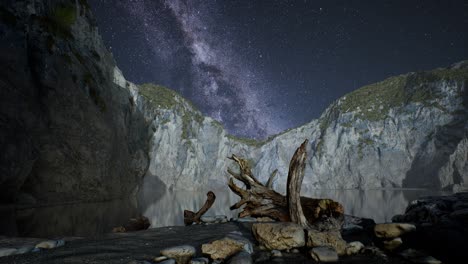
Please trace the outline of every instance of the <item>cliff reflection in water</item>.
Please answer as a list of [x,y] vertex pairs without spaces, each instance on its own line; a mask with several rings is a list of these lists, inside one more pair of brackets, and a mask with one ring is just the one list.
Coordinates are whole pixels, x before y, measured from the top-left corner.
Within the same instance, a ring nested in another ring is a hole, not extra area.
[[[414,200],[421,196],[450,194],[446,192],[426,190],[404,189],[377,189],[373,190],[304,190],[301,195],[317,198],[330,198],[340,202],[344,205],[346,214],[375,219],[376,223],[383,222],[390,222],[392,217],[397,214],[402,214],[410,201]],[[141,212],[150,219],[151,227],[156,227],[178,225],[183,225],[183,210],[188,210],[197,211],[205,203],[207,190],[198,192],[186,191],[166,191],[163,196],[156,200],[151,198],[151,196],[145,196],[140,202]],[[229,218],[236,217],[239,210],[232,211],[228,208],[240,199],[228,189],[213,190],[216,195],[216,201],[206,215],[225,215]]]

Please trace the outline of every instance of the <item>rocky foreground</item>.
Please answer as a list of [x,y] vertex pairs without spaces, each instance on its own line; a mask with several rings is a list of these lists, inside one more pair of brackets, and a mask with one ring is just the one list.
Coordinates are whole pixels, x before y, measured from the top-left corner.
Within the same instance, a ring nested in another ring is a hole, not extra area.
[[181,227],[166,227],[135,232],[108,234],[98,238],[66,238],[62,240],[49,240],[18,238],[1,238],[0,245],[0,263],[145,263],[307,263],[328,262],[351,263],[455,263],[468,257],[465,247],[468,243],[468,193],[458,193],[450,196],[427,197],[416,200],[410,203],[404,214],[395,216],[392,223],[375,224],[373,220],[347,216],[341,229],[304,228],[292,223],[250,218],[228,220],[222,217],[203,217],[204,224]]

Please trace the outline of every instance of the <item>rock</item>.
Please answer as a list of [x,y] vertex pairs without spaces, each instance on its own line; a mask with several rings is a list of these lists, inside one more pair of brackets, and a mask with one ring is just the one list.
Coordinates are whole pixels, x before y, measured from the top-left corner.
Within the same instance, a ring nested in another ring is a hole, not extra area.
[[337,253],[332,247],[324,246],[319,246],[321,247],[316,247],[312,248],[309,252],[311,256],[315,261],[324,263],[337,262],[339,258]]
[[158,263],[160,264],[180,264],[180,263],[176,261],[177,260],[170,258],[172,259],[168,259],[161,262]]
[[253,222],[257,222],[257,219],[252,217],[244,217],[240,218],[236,218],[235,222],[236,221],[239,222],[243,223],[241,222],[249,223]]
[[189,245],[180,245],[182,246],[178,246],[167,248],[166,248],[160,251],[160,254],[169,258],[173,258],[177,263],[178,264],[187,264],[194,255],[195,255],[196,251],[194,247]]
[[389,251],[393,251],[399,247],[403,242],[401,238],[398,237],[390,240],[383,241],[383,245],[385,249]]
[[250,254],[248,252],[244,251],[240,251],[231,258],[229,259],[227,263],[230,264],[252,264],[252,258]]
[[0,257],[2,257],[16,254],[17,250],[16,248],[0,248]]
[[410,232],[414,231],[416,230],[416,226],[412,224],[406,223],[386,223],[384,224],[379,224],[375,225],[374,229],[375,235],[379,238],[394,238],[399,237],[404,234]]
[[62,240],[46,240],[48,241],[43,241],[35,245],[35,248],[42,249],[50,249],[62,246],[66,243]]
[[305,245],[304,229],[300,226],[296,224],[287,222],[280,222],[276,223],[259,223],[253,224],[252,229],[253,234],[257,241],[268,249],[273,250],[273,249],[280,250],[293,249],[291,248],[301,247]]
[[216,215],[214,216],[203,216],[199,219],[203,222],[206,223],[226,222],[227,222],[227,217],[224,215]]
[[246,239],[237,235],[233,234],[222,239],[213,241],[210,243],[202,245],[202,253],[209,256],[211,259],[215,260],[219,259],[222,260],[226,259],[235,254],[241,251],[251,252],[253,251],[251,243]]
[[269,217],[257,217],[256,220],[258,222],[276,222],[275,220]]
[[166,256],[158,256],[160,257],[156,257],[152,260],[155,262],[160,262],[168,259],[168,257]]
[[272,250],[271,252],[271,256],[274,257],[282,257],[282,255],[281,251],[277,250]]
[[364,247],[364,245],[359,241],[355,241],[348,243],[348,244],[345,250],[346,254],[347,255],[351,255],[358,254]]
[[399,255],[406,259],[410,260],[410,261],[415,263],[434,264],[441,264],[442,262],[436,259],[431,256],[429,256],[420,251],[413,249],[410,248],[403,251],[399,253]]
[[343,255],[346,253],[347,243],[343,239],[339,231],[325,231],[321,232],[317,230],[311,229],[307,229],[307,247],[311,247],[328,246],[333,248],[339,255]]
[[209,259],[204,257],[199,257],[201,258],[193,258],[190,262],[190,264],[209,264]]
[[294,248],[291,250],[291,253],[297,254],[301,252],[297,249],[295,248]]

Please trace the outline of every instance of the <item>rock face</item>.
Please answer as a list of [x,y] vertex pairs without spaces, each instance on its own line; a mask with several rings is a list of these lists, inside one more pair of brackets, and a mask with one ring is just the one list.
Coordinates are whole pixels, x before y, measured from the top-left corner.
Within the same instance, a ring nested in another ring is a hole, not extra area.
[[52,202],[102,200],[125,196],[135,191],[148,166],[147,131],[142,112],[135,103],[136,98],[129,87],[121,87],[114,82],[115,62],[103,44],[86,1],[40,1],[36,0],[20,1],[7,0],[0,3],[0,29],[1,35],[0,52],[0,146],[3,151],[0,160],[0,201],[13,203],[25,193],[31,201]]
[[233,153],[252,161],[255,175],[264,183],[272,171],[278,169],[278,178],[273,186],[278,192],[285,192],[288,165],[293,152],[306,137],[311,141],[303,188],[364,188],[387,187],[421,187],[463,189],[467,187],[468,173],[468,120],[466,84],[468,80],[468,62],[457,63],[449,68],[397,76],[359,89],[335,101],[319,119],[261,142],[229,136],[218,122],[201,114],[192,104],[170,89],[154,85],[135,85],[125,79],[101,40],[89,7],[86,1],[43,1],[35,0],[19,1],[7,0],[0,3],[0,31],[2,35],[0,61],[0,146],[3,152],[0,158],[0,196],[2,202],[50,202],[102,200],[134,194],[144,175],[143,187],[153,184],[170,189],[198,189],[204,187],[227,186],[226,168],[232,163],[225,158]]
[[253,165],[253,173],[264,183],[272,171],[278,169],[278,178],[273,186],[279,192],[285,192],[288,165],[291,157],[304,138],[311,140],[303,188],[369,188],[392,187],[420,187],[461,190],[467,187],[468,173],[468,110],[468,93],[465,88],[468,77],[468,62],[463,62],[444,69],[401,75],[359,89],[339,99],[328,108],[319,119],[261,142],[237,139],[228,135],[216,121],[202,116],[188,103],[177,97],[181,103],[177,106],[166,110],[158,109],[152,124],[154,132],[150,149],[150,166],[147,175],[157,177],[169,188],[194,189],[204,186],[226,186],[225,168],[231,165],[225,157],[232,153],[250,159]]

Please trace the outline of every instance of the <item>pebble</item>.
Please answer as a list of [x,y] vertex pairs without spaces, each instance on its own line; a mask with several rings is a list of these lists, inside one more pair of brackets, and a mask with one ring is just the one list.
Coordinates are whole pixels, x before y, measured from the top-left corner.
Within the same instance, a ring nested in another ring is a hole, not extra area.
[[272,250],[271,252],[271,256],[274,257],[282,257],[282,255],[281,251],[277,250]]
[[235,221],[239,222],[243,222],[247,223],[252,222],[257,222],[257,219],[252,217],[245,217],[241,218],[237,218]]
[[355,241],[348,243],[348,244],[345,250],[347,256],[348,255],[353,255],[359,253],[364,247],[364,245],[359,241]]
[[[196,251],[194,247],[189,245],[180,245],[182,246],[178,246],[167,248],[166,248],[160,251],[160,254],[169,258],[173,258],[179,264],[187,264],[194,255],[195,255]],[[164,260],[163,262],[160,263],[164,263]]]
[[48,241],[43,241],[35,245],[35,248],[44,249],[50,249],[58,247],[65,245],[65,241],[63,240],[46,240]]
[[414,263],[429,264],[441,264],[442,262],[438,260],[431,256],[428,256],[421,252],[417,250],[413,249],[407,249],[399,253],[399,255],[406,259],[407,259]]
[[209,259],[204,257],[199,257],[201,258],[195,258],[190,261],[190,264],[209,264]]
[[160,262],[168,259],[168,257],[164,256],[158,256],[160,257],[155,257],[153,260],[153,261],[158,262]]
[[161,262],[158,263],[160,264],[174,264],[178,263],[179,264],[176,260],[171,258],[172,259],[168,259]]

